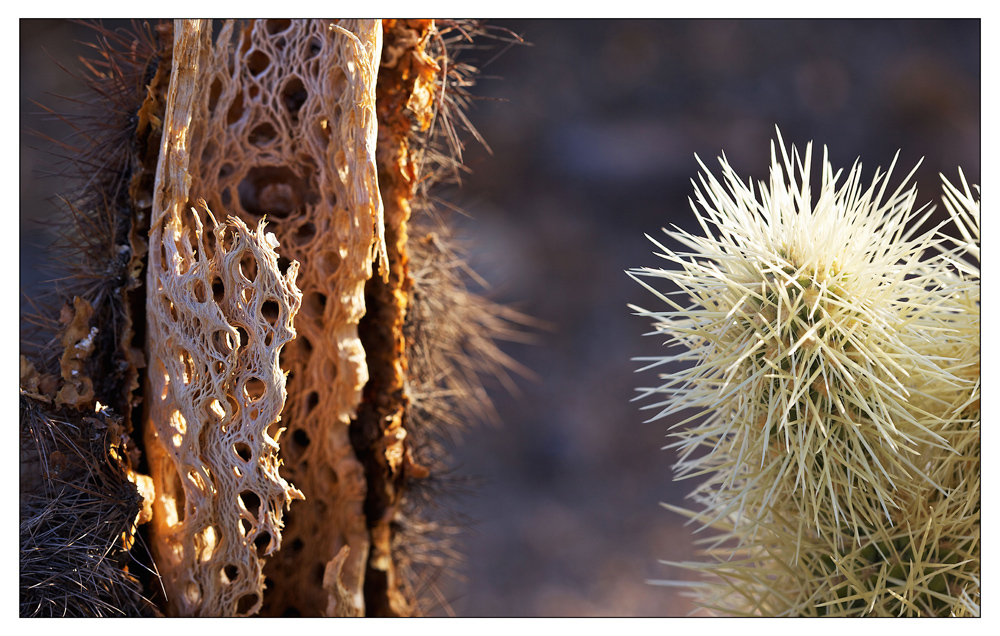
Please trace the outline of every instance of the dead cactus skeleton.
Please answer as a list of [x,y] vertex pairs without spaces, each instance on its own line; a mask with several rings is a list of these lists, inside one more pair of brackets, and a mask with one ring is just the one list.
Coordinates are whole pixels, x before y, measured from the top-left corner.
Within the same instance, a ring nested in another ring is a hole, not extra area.
[[[225,21],[214,33],[210,20],[176,20],[130,36],[100,28],[99,60],[88,64],[99,105],[112,85],[132,132],[115,145],[102,138],[85,147],[90,165],[114,149],[118,158],[107,181],[117,188],[109,206],[107,183],[87,178],[88,165],[79,167],[88,197],[72,199],[69,237],[97,223],[103,232],[70,240],[67,261],[90,268],[86,284],[69,285],[78,299],[60,328],[43,302],[33,318],[40,369],[22,364],[22,411],[39,401],[87,412],[100,399],[107,412],[126,415],[118,431],[123,474],[141,485],[140,505],[123,545],[147,535],[159,577],[148,580],[144,591],[169,615],[409,615],[426,611],[425,586],[454,553],[450,544],[428,548],[420,534],[443,527],[412,504],[413,484],[447,467],[432,438],[490,411],[480,376],[521,370],[493,340],[515,334],[524,317],[470,294],[457,271],[465,262],[435,257],[458,252],[448,245],[449,229],[427,203],[427,187],[461,165],[459,136],[474,70],[451,59],[449,47],[483,33],[476,23],[421,20],[287,20]],[[104,273],[109,252],[122,255],[114,282]],[[410,273],[438,271],[437,286]],[[28,453],[21,466],[30,478],[36,465]],[[460,325],[438,318],[439,313],[469,318]],[[135,536],[135,525],[151,516],[150,529]],[[410,249],[415,222],[421,249]],[[119,370],[108,383],[108,360]],[[440,249],[422,249],[432,235]],[[431,374],[414,378],[411,368]]]

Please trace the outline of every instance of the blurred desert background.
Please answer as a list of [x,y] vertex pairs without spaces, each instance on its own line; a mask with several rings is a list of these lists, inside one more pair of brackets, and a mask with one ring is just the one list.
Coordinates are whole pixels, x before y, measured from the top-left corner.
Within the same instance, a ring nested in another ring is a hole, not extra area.
[[[635,375],[633,357],[656,355],[661,339],[641,336],[649,326],[629,312],[628,303],[653,306],[655,299],[624,274],[629,267],[661,266],[644,234],[658,237],[671,224],[693,229],[688,199],[698,170],[695,153],[715,172],[722,151],[742,178],[766,179],[774,127],[801,150],[813,139],[817,161],[827,144],[834,167],[848,169],[860,156],[866,182],[901,151],[890,185],[896,185],[923,156],[916,178],[919,204],[940,200],[939,172],[956,182],[960,166],[971,183],[980,183],[981,24],[978,20],[498,20],[488,23],[520,35],[526,44],[463,52],[463,59],[483,68],[470,118],[492,149],[490,154],[470,138],[465,157],[469,169],[461,187],[440,194],[470,216],[455,218],[463,235],[475,241],[474,266],[491,284],[489,295],[551,325],[533,345],[511,345],[505,349],[539,376],[537,381],[519,380],[517,396],[491,386],[501,425],[476,427],[453,448],[457,475],[473,477],[476,486],[444,503],[466,518],[460,581],[444,583],[445,598],[458,616],[684,616],[693,608],[676,588],[650,586],[646,580],[683,578],[685,573],[657,561],[696,559],[692,528],[658,502],[681,503],[693,484],[671,481],[672,452],[662,450],[671,421],[644,422],[652,413],[631,402],[635,386],[656,382],[652,374]],[[39,119],[30,100],[55,103],[46,93],[75,95],[80,88],[53,60],[75,69],[89,34],[77,25],[55,20],[20,20],[20,126],[63,137],[67,129]],[[23,298],[46,286],[37,265],[48,258],[50,196],[59,190],[58,179],[38,177],[47,168],[34,139],[20,134],[20,284]]]

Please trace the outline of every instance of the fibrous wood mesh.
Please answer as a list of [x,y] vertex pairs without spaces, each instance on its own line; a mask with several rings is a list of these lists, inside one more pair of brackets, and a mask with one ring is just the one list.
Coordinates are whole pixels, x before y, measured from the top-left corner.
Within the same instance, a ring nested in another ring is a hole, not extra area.
[[[295,336],[291,323],[302,301],[295,283],[297,264],[293,263],[285,274],[278,270],[275,235],[265,232],[263,220],[253,232],[236,217],[219,226],[208,210],[206,222],[189,204],[191,120],[196,111],[209,43],[207,25],[202,21],[186,21],[176,30],[175,51],[153,207],[147,287],[148,344],[151,364],[148,370],[146,449],[155,490],[152,540],[170,614],[212,616],[250,615],[260,609],[263,587],[263,558],[280,548],[283,509],[300,494],[279,475],[275,429],[285,400],[285,377],[277,361],[282,347]],[[204,226],[208,221],[216,227],[210,233]]]
[[[380,199],[374,160],[376,129],[374,106],[375,75],[381,48],[381,27],[379,21],[261,20],[242,25],[226,21],[212,46],[207,46],[193,100],[189,155],[190,200],[205,199],[210,209],[252,222],[264,217],[280,243],[282,259],[302,263],[296,282],[302,291],[302,307],[295,319],[296,338],[282,354],[281,367],[287,374],[288,399],[282,414],[282,475],[307,497],[288,512],[281,551],[269,560],[266,613],[293,608],[315,612],[328,608],[331,596],[340,599],[329,611],[340,614],[363,613],[363,578],[369,543],[363,506],[366,494],[365,473],[352,448],[347,429],[368,379],[365,354],[357,335],[357,324],[365,312],[363,284],[372,274],[373,251],[385,272]],[[339,553],[332,577],[325,577],[327,567]]]

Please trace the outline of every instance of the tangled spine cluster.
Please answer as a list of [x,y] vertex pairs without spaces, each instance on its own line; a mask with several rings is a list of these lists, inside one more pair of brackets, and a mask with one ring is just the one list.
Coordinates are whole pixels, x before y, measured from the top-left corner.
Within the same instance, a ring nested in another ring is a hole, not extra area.
[[[701,237],[679,229],[666,233],[692,251],[680,254],[655,241],[661,256],[681,269],[636,269],[629,274],[670,307],[665,311],[633,310],[654,321],[655,334],[666,334],[675,354],[645,358],[647,369],[671,365],[659,386],[641,388],[638,399],[657,397],[655,419],[686,412],[675,436],[677,478],[705,477],[691,497],[705,508],[688,516],[722,531],[707,552],[717,562],[674,564],[719,576],[711,583],[696,587],[701,605],[729,613],[776,615],[917,615],[964,614],[978,606],[979,538],[979,348],[978,205],[963,177],[964,192],[946,183],[945,204],[963,240],[951,241],[938,230],[917,233],[933,210],[915,209],[916,188],[904,189],[913,172],[887,197],[889,170],[864,189],[857,162],[842,185],[824,153],[821,185],[814,204],[810,189],[811,143],[802,157],[786,151],[779,135],[780,158],[772,143],[770,184],[760,183],[759,196],[738,178],[723,156],[724,184],[704,170],[692,207],[704,233]],[[679,291],[663,294],[645,279],[667,278]]]

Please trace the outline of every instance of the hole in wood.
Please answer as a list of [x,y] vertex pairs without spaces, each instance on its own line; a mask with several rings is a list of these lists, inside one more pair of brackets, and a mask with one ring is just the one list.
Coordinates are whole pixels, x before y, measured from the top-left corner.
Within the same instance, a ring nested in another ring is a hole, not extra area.
[[246,443],[242,442],[236,442],[234,445],[234,450],[238,457],[245,462],[250,462],[252,458],[252,452],[250,448]]
[[308,93],[301,79],[294,76],[287,80],[281,90],[281,95],[282,103],[288,112],[293,122],[298,122],[298,113],[308,97]]
[[237,603],[237,615],[245,615],[251,612],[257,604],[259,597],[255,593],[242,596]]
[[257,401],[262,397],[266,391],[266,384],[261,379],[254,377],[249,377],[244,384],[244,392],[248,399],[252,401]]
[[266,54],[261,51],[254,51],[247,60],[247,67],[252,75],[257,76],[261,74],[270,64],[270,59]]

